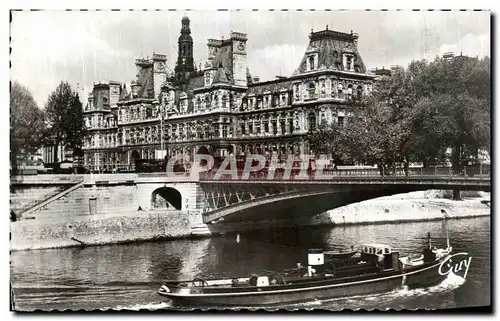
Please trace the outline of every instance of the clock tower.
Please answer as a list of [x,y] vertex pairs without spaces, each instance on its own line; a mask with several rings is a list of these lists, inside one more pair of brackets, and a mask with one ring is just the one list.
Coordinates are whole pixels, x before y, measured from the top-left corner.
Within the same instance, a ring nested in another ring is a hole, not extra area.
[[181,34],[178,39],[178,57],[175,69],[175,75],[178,80],[185,79],[190,72],[194,71],[193,48],[193,40],[191,36],[190,23],[189,17],[185,16],[182,20]]

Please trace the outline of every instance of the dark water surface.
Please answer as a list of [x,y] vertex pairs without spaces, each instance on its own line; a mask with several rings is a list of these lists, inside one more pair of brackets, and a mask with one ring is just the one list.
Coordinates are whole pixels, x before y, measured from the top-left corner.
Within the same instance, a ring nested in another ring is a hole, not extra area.
[[[466,280],[454,275],[438,285],[430,288],[411,290],[401,288],[388,293],[330,300],[308,302],[291,306],[289,308],[362,309],[407,309],[426,308],[433,309],[490,305],[491,252],[490,243],[490,217],[482,218],[432,222],[355,226],[328,228],[313,227],[241,234],[238,243],[235,234],[205,239],[93,247],[13,252],[11,256],[11,280],[14,288],[16,308],[20,310],[49,309],[94,309],[98,308],[159,309],[170,307],[170,303],[164,301],[155,293],[165,279],[190,279],[199,275],[218,275],[243,276],[263,270],[280,270],[293,267],[299,262],[307,262],[307,250],[312,247],[324,246],[342,248],[369,242],[389,244],[403,253],[421,250],[426,243],[425,234],[430,231],[432,236],[444,238],[448,230],[455,252],[468,252],[472,261]],[[444,246],[446,241],[438,239],[435,245]]]

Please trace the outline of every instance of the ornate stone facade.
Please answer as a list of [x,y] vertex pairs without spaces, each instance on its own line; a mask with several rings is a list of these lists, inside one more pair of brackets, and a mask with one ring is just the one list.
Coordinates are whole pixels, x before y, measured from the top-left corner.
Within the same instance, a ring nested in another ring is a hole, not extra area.
[[136,159],[154,159],[159,157],[157,151],[166,150],[167,155],[206,153],[223,157],[230,154],[239,155],[254,153],[269,155],[276,153],[284,157],[291,154],[310,153],[306,135],[316,129],[321,122],[338,122],[347,126],[352,107],[351,100],[371,90],[375,75],[368,73],[357,49],[358,36],[353,33],[344,33],[328,30],[311,32],[309,45],[299,66],[291,77],[281,77],[267,82],[258,82],[258,77],[252,77],[247,66],[246,33],[231,32],[229,39],[208,39],[208,60],[198,70],[191,64],[193,57],[189,20],[185,17],[182,22],[179,44],[180,51],[174,73],[169,72],[165,55],[156,54],[150,59],[136,59],[137,79],[130,84],[130,92],[118,82],[96,83],[85,110],[86,122],[90,131],[84,143],[86,167],[96,170],[132,169]]

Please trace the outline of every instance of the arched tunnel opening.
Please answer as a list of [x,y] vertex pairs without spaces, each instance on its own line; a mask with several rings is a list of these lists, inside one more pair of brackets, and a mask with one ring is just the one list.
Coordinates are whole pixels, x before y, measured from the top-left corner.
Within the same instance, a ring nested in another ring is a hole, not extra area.
[[177,189],[169,187],[162,187],[153,191],[151,198],[151,204],[153,208],[157,209],[161,208],[181,210],[182,208],[182,198],[181,194]]

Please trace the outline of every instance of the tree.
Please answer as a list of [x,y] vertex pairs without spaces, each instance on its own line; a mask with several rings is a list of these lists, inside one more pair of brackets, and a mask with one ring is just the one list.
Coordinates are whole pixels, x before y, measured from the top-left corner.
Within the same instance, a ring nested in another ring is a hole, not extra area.
[[[47,134],[48,141],[54,146],[57,152],[59,146],[65,146],[71,148],[74,156],[79,155],[86,131],[83,116],[82,106],[78,94],[73,92],[70,86],[67,82],[61,82],[58,86],[55,91],[50,94],[48,100],[46,107],[46,113],[49,124],[49,128]],[[58,163],[56,151],[54,162]]]
[[437,151],[449,147],[453,147],[453,168],[460,169],[463,158],[476,157],[479,149],[490,150],[490,124],[491,120],[490,83],[490,58],[478,59],[459,56],[449,60],[437,58],[426,66],[420,74],[415,85],[418,98],[415,121],[415,134],[419,138],[418,155],[425,163],[438,157]]
[[490,58],[478,59],[458,56],[450,60],[438,58],[431,62],[424,60],[411,62],[407,68],[397,67],[392,70],[392,75],[379,78],[375,84],[373,91],[363,97],[352,100],[350,116],[346,120],[346,127],[341,130],[332,125],[320,126],[318,131],[310,136],[312,145],[322,152],[330,152],[338,155],[341,150],[344,157],[360,163],[377,163],[382,168],[404,162],[406,175],[410,161],[422,161],[425,166],[442,158],[445,150],[450,147],[454,149],[453,166],[458,170],[463,159],[473,156],[477,157],[479,149],[491,150],[490,134],[491,130],[490,69]]
[[345,147],[346,143],[345,140],[346,136],[345,131],[345,127],[340,126],[337,122],[330,123],[322,122],[318,127],[318,129],[309,135],[308,139],[311,147],[315,152],[331,156],[336,163],[341,163],[347,160],[349,156]]
[[18,157],[22,154],[35,152],[40,147],[42,142],[44,129],[44,115],[43,111],[39,109],[32,95],[28,89],[17,82],[12,82],[10,90],[10,159],[13,175],[17,174],[17,163]]

